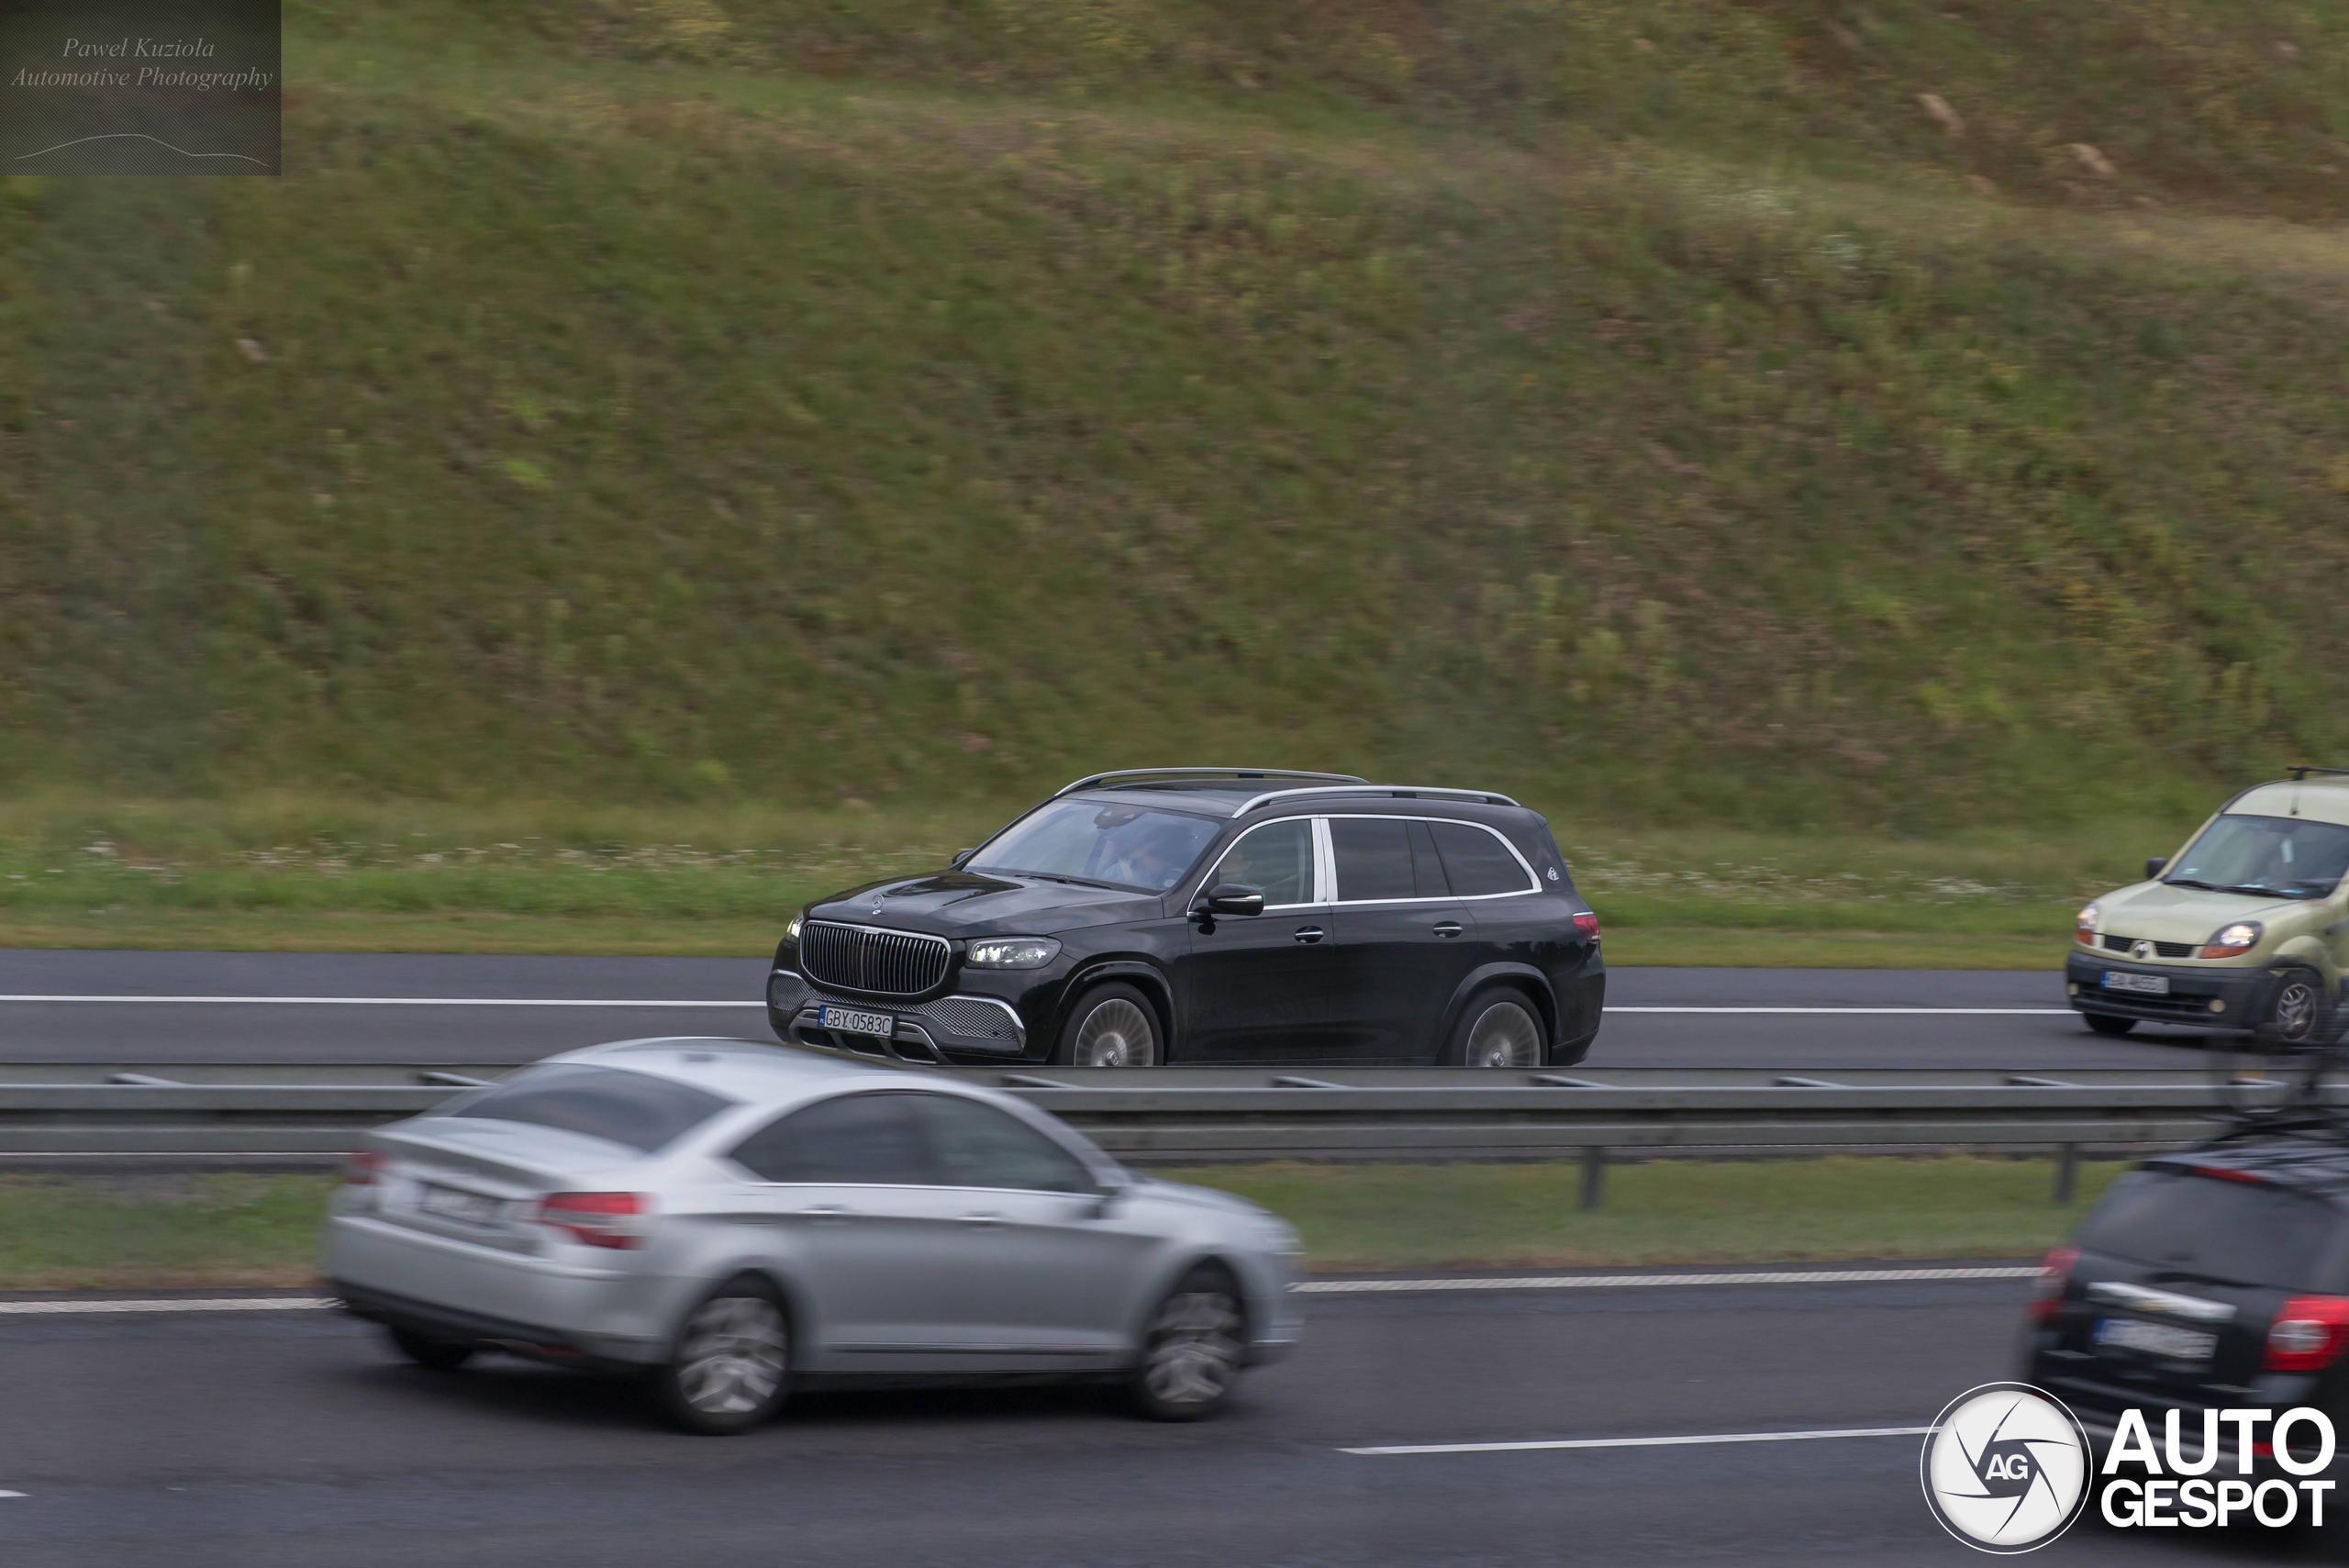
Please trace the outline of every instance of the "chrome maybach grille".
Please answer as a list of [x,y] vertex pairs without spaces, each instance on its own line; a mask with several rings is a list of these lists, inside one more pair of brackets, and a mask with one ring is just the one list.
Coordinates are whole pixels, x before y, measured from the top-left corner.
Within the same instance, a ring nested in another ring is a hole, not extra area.
[[951,955],[950,944],[942,938],[829,922],[809,921],[802,931],[800,949],[802,971],[819,984],[886,995],[913,995],[934,988],[944,981]]

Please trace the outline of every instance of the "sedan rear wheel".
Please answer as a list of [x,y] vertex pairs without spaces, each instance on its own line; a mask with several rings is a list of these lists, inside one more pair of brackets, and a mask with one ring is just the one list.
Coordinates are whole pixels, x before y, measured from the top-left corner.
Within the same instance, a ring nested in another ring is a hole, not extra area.
[[1543,1064],[1544,1036],[1541,1023],[1523,998],[1511,993],[1492,993],[1474,999],[1459,1024],[1449,1059],[1458,1065],[1486,1068],[1538,1068]]
[[1155,1018],[1146,1000],[1133,987],[1110,984],[1086,994],[1074,1009],[1063,1030],[1059,1058],[1068,1065],[1093,1067],[1147,1067],[1158,1064],[1159,1046]]
[[689,1431],[713,1435],[729,1435],[744,1431],[770,1417],[786,1396],[789,1351],[788,1324],[783,1307],[771,1286],[747,1277],[720,1287],[693,1310],[681,1332],[672,1360],[653,1373],[654,1393],[670,1419]]
[[1237,1380],[1245,1351],[1245,1316],[1230,1278],[1217,1268],[1195,1269],[1167,1296],[1152,1320],[1131,1388],[1138,1411],[1153,1419],[1179,1421],[1204,1419],[1222,1409]]
[[468,1362],[476,1353],[478,1347],[469,1342],[431,1338],[403,1328],[394,1328],[389,1330],[390,1337],[400,1352],[417,1364],[434,1371],[455,1371]]

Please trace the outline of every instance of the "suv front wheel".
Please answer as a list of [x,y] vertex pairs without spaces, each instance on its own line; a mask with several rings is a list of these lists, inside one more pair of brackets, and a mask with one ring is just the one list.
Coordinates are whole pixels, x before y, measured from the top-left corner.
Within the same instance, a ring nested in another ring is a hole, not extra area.
[[1066,1018],[1053,1059],[1063,1064],[1085,1067],[1145,1067],[1158,1065],[1161,1056],[1156,1013],[1139,990],[1124,984],[1108,984],[1085,992]]

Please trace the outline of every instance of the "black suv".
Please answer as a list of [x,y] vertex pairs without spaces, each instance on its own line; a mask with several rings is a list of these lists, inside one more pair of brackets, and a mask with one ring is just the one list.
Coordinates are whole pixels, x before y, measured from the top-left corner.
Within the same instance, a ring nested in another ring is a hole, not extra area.
[[[2151,1160],[2117,1182],[2072,1242],[2050,1254],[2032,1308],[2026,1380],[2067,1403],[2102,1446],[2127,1407],[2141,1409],[2155,1440],[2164,1439],[2167,1411],[2181,1410],[2181,1443],[2198,1451],[2207,1409],[2316,1407],[2339,1426],[2349,1414],[2349,1144],[2336,1127],[2310,1136],[2254,1135]],[[2235,1473],[2234,1428],[2221,1426],[2222,1474]],[[2289,1441],[2296,1459],[2310,1460],[2316,1433],[2303,1426]]]
[[1427,1063],[1529,1067],[1581,1061],[1599,1026],[1604,984],[1598,920],[1575,892],[1556,843],[1542,817],[1492,792],[1381,785],[1346,775],[1216,769],[1159,769],[1093,775],[1071,784],[938,873],[875,884],[814,903],[788,926],[769,980],[770,1021],[780,1038],[915,1060],[1142,1066],[1171,1062]]

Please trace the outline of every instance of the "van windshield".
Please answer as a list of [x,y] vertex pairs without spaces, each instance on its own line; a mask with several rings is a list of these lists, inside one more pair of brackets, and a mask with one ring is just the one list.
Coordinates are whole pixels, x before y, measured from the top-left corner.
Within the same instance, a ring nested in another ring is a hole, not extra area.
[[1069,800],[1052,802],[1029,815],[983,847],[970,863],[974,871],[1038,875],[1166,892],[1178,884],[1218,833],[1218,825],[1207,819],[1133,806]]
[[2218,818],[2177,860],[2162,879],[2165,884],[2283,898],[2313,899],[2328,896],[2349,872],[2349,827],[2303,819],[2227,814]]

